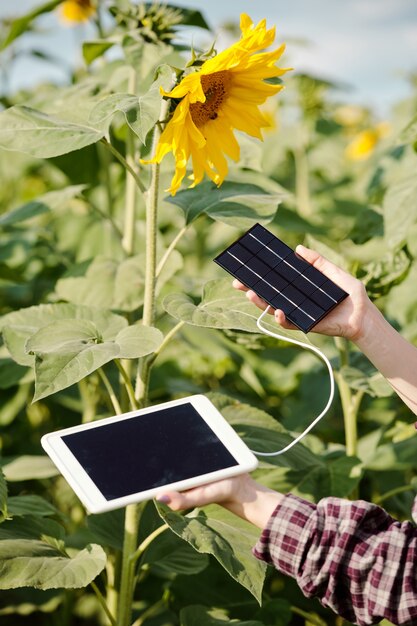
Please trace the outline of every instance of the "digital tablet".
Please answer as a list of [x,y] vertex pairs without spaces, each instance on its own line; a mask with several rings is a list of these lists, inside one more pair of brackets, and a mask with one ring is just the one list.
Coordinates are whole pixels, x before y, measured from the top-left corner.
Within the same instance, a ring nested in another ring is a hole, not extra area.
[[155,497],[159,494],[171,490],[179,491],[253,470],[257,465],[257,459],[210,401],[204,395],[195,395],[166,403],[46,434],[41,439],[42,446],[90,513],[99,513]]

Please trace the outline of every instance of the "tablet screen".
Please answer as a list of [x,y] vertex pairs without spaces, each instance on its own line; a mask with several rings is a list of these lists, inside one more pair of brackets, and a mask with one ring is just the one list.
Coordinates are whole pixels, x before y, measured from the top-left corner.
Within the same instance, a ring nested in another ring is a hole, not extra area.
[[175,482],[238,465],[237,461],[203,419],[190,402],[119,421],[92,429],[88,429],[62,436],[63,441],[107,500],[111,500],[155,488]]

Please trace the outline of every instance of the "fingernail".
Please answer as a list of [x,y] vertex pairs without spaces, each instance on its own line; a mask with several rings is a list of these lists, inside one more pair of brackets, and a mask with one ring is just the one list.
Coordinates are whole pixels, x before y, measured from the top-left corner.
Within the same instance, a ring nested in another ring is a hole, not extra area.
[[157,501],[163,503],[168,504],[171,502],[171,498],[167,495],[161,495],[156,498]]

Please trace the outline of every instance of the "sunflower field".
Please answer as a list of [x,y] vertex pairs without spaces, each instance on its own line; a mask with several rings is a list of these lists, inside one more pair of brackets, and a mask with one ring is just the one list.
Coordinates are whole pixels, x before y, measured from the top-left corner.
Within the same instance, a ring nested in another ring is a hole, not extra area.
[[[329,393],[328,373],[312,353],[260,334],[256,324],[259,311],[212,259],[256,222],[265,225],[292,247],[303,242],[362,280],[379,309],[408,340],[417,342],[417,92],[394,107],[390,119],[379,120],[372,111],[335,96],[333,84],[288,67],[283,59],[284,43],[267,20],[255,24],[247,14],[237,15],[227,48],[183,46],[193,29],[210,31],[206,18],[199,10],[118,0],[104,8],[89,0],[48,0],[24,16],[3,23],[0,44],[6,73],[13,69],[14,51],[45,13],[54,13],[62,21],[91,21],[97,35],[80,43],[82,62],[65,85],[52,82],[2,96],[0,107],[0,397],[0,622],[2,626],[255,626],[341,626],[348,623],[301,593],[295,582],[255,559],[251,552],[260,531],[216,505],[179,513],[152,501],[103,514],[89,515],[41,448],[40,439],[47,432],[197,393],[206,394],[251,448],[267,451],[279,449],[302,431],[324,407]],[[363,499],[383,505],[398,520],[408,519],[417,488],[417,457],[413,417],[373,366],[347,340],[283,331],[320,347],[332,361],[338,390],[330,412],[308,436],[286,454],[261,461],[254,478],[269,487],[314,501],[326,496]]]

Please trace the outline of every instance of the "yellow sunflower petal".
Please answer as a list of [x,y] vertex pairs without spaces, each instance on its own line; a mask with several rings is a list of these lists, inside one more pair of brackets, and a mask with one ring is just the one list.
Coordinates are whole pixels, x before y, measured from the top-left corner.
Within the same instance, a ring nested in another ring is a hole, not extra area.
[[203,63],[199,70],[184,77],[178,85],[168,92],[161,92],[166,96],[178,100],[174,113],[161,136],[154,159],[159,163],[168,152],[173,152],[176,165],[174,176],[171,182],[170,192],[175,195],[186,175],[187,163],[191,160],[192,172],[189,176],[192,186],[201,182],[205,174],[218,185],[222,183],[228,172],[228,157],[237,161],[240,155],[239,145],[233,130],[239,130],[262,140],[261,129],[269,127],[269,122],[258,107],[284,87],[267,83],[265,79],[281,76],[290,68],[281,68],[276,65],[285,48],[284,44],[269,53],[264,51],[272,44],[275,37],[275,28],[267,29],[265,19],[255,25],[247,14],[241,14],[241,39],[219,54]]

